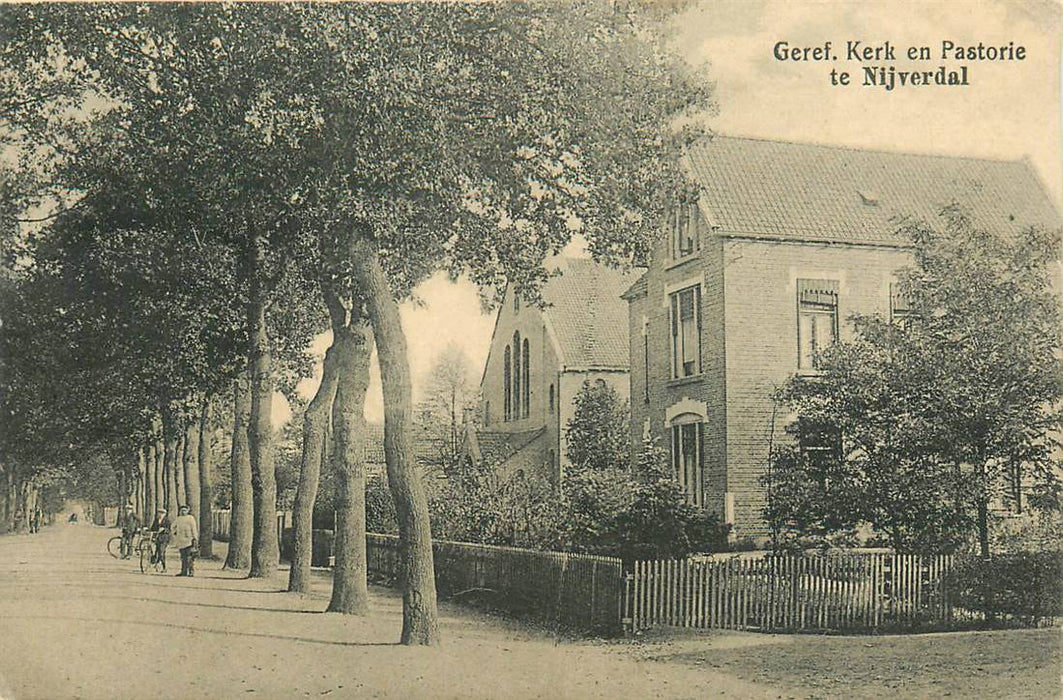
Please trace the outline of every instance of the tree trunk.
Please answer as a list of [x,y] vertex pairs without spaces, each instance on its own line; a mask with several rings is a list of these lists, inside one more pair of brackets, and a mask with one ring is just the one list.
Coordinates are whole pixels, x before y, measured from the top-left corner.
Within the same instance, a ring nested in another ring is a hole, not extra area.
[[166,509],[171,518],[175,516],[179,504],[176,477],[177,473],[176,462],[178,439],[175,425],[172,420],[164,419],[163,428],[164,456],[164,472],[166,480]]
[[5,492],[6,512],[5,529],[8,533],[14,531],[16,526],[17,496],[17,482],[16,467],[13,465],[9,465],[7,475]]
[[187,504],[185,480],[185,427],[182,421],[175,422],[174,428],[176,432],[176,444],[173,467],[174,469],[174,480],[176,492],[176,507],[179,508]]
[[232,500],[228,549],[225,568],[247,569],[250,565],[250,558],[253,525],[252,473],[250,464],[248,440],[248,425],[250,414],[250,382],[246,376],[241,376],[235,384],[234,395],[234,418],[231,454]]
[[135,512],[138,518],[141,522],[145,522],[145,511],[146,507],[145,492],[147,464],[147,460],[144,447],[140,447],[137,452],[138,465],[137,468],[137,476],[135,489]]
[[369,370],[373,341],[368,325],[364,322],[353,322],[340,331],[335,345],[339,379],[333,409],[333,470],[338,480],[334,571],[332,594],[327,611],[358,615],[368,614],[365,496],[364,402],[369,380]]
[[[118,491],[119,495],[118,510],[121,514],[127,501],[127,495],[129,487],[129,475],[125,468],[119,468],[118,475]],[[119,518],[116,516],[114,526],[117,527]]]
[[0,533],[8,532],[8,511],[9,507],[8,502],[8,477],[11,469],[10,465],[5,466],[0,462],[0,476],[3,476],[0,480]]
[[199,446],[199,422],[197,418],[191,418],[186,425],[184,442],[183,477],[185,492],[185,502],[197,523],[201,523],[200,508]]
[[204,559],[213,559],[213,504],[212,481],[212,432],[210,427],[211,411],[211,402],[209,398],[204,400],[199,419],[199,430],[200,436],[198,448],[199,484],[199,530],[200,534],[199,547],[199,556]]
[[145,462],[146,473],[145,476],[145,510],[143,522],[146,524],[154,515],[157,508],[156,472],[155,465],[155,448],[153,442],[149,442],[144,448],[146,461]]
[[312,551],[313,513],[319,486],[322,456],[325,451],[325,428],[336,393],[337,381],[336,352],[337,348],[336,324],[333,324],[334,340],[324,355],[321,382],[304,415],[300,476],[293,506],[293,527],[294,543],[288,589],[292,592],[308,593],[310,589],[310,570]]
[[990,556],[988,506],[989,492],[987,474],[987,469],[984,459],[976,465],[976,476],[978,480],[978,500],[977,523],[979,542],[980,556],[987,560]]
[[[164,442],[161,438],[157,438],[154,443],[153,451],[155,459],[155,511],[166,506],[168,492],[167,487],[168,482],[165,472],[165,453]],[[150,514],[154,517],[155,513]]]
[[367,307],[377,345],[384,400],[385,426],[384,447],[389,485],[396,508],[403,564],[403,624],[401,642],[406,645],[433,645],[439,642],[437,603],[431,534],[427,502],[413,454],[411,381],[406,344],[398,307],[373,247],[365,240],[352,246],[351,261],[354,265],[357,280],[366,295]]
[[26,510],[29,482],[20,477],[17,482],[16,491],[16,501],[15,508],[18,515],[15,525],[16,530],[19,534],[28,532],[28,514]]
[[250,248],[250,298],[247,316],[249,336],[249,366],[251,377],[251,414],[248,429],[248,438],[252,478],[252,492],[254,507],[254,532],[252,541],[250,578],[267,577],[274,573],[279,561],[279,552],[276,519],[276,482],[272,444],[271,401],[272,397],[271,358],[266,323],[266,293],[263,283],[264,251],[262,239],[255,237]]

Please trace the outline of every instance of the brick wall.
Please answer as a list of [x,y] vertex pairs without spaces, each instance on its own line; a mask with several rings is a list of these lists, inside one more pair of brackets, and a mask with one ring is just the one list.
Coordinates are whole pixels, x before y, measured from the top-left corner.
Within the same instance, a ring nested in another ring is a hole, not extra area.
[[[634,446],[640,446],[646,424],[667,451],[670,444],[668,416],[700,403],[704,408],[703,480],[705,506],[724,519],[731,517],[734,538],[764,537],[768,532],[761,515],[766,493],[759,479],[766,472],[769,440],[784,438],[785,416],[776,417],[774,431],[772,394],[797,368],[797,278],[839,280],[839,336],[852,337],[848,317],[854,313],[888,313],[888,292],[895,271],[911,262],[908,252],[894,248],[829,244],[810,244],[706,237],[699,255],[678,264],[668,259],[663,244],[647,272],[645,293],[629,299],[630,356],[631,432]],[[671,380],[669,293],[694,282],[702,284],[702,374],[689,378]],[[645,333],[648,337],[648,373]]]
[[[645,295],[630,299],[629,316],[631,351],[632,442],[636,450],[641,445],[647,419],[650,431],[667,452],[670,445],[668,414],[689,409],[704,411],[703,478],[703,497],[706,508],[724,517],[726,477],[726,358],[724,350],[724,310],[723,243],[719,238],[703,240],[700,254],[677,263],[667,258],[664,240],[647,273]],[[701,354],[702,372],[692,377],[671,379],[671,344],[669,294],[692,284],[701,284],[702,314]]]
[[[544,328],[542,312],[538,307],[521,304],[518,311],[514,311],[511,289],[506,295],[498,314],[484,373],[481,383],[481,416],[486,416],[489,408],[489,424],[485,426],[488,430],[502,431],[506,430],[523,431],[543,427],[548,412],[547,399],[548,386],[555,378],[558,370],[556,358]],[[505,347],[513,344],[513,336],[516,331],[529,342],[530,384],[529,412],[527,418],[520,417],[508,421],[504,420],[505,413],[503,383]]]
[[[766,493],[759,481],[767,466],[769,442],[773,435],[771,394],[797,369],[797,278],[832,279],[839,281],[839,335],[842,340],[852,337],[852,327],[848,320],[853,313],[889,313],[889,284],[897,270],[911,263],[909,253],[893,248],[831,244],[809,244],[729,239],[724,243],[725,281],[727,468],[726,486],[734,498],[735,530],[736,537],[759,537],[768,534],[761,515]],[[787,416],[776,416],[773,439],[782,437]]]

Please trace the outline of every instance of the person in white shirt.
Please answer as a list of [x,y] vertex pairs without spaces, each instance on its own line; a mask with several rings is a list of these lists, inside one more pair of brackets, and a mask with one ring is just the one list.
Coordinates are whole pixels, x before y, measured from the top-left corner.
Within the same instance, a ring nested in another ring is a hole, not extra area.
[[198,543],[198,526],[187,505],[181,505],[179,509],[179,516],[173,521],[171,541],[173,545],[179,549],[181,560],[181,572],[176,576],[194,576],[194,550]]

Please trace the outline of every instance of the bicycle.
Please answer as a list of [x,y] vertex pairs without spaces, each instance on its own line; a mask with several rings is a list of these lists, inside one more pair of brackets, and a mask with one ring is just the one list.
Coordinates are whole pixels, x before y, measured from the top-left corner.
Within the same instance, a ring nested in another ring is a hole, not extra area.
[[110,555],[117,559],[122,559],[127,558],[137,551],[136,544],[133,539],[139,537],[143,534],[139,530],[129,541],[128,550],[123,546],[126,540],[125,535],[118,535],[109,539],[107,543],[107,550]]
[[148,573],[149,569],[157,572],[165,570],[163,564],[156,556],[157,532],[145,529],[141,533],[140,537],[136,545],[141,573]]

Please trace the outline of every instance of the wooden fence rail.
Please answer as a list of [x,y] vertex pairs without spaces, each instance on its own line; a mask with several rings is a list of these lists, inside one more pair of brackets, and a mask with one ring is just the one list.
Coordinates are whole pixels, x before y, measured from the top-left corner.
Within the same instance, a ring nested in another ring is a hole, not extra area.
[[[620,603],[623,586],[622,562],[618,558],[532,550],[436,540],[433,544],[437,590],[441,595],[459,598],[470,595],[488,600],[492,606],[523,617],[531,617],[570,629],[611,634],[621,633]],[[373,575],[397,581],[401,573],[400,540],[394,535],[368,534],[368,571]]]
[[912,625],[951,621],[953,613],[945,583],[953,562],[950,555],[919,556],[872,553],[814,556],[767,556],[760,558],[735,558],[719,561],[687,560],[640,561],[625,579],[624,620],[629,629],[639,631],[655,625],[756,630],[840,630]]

